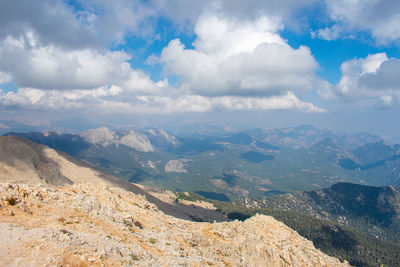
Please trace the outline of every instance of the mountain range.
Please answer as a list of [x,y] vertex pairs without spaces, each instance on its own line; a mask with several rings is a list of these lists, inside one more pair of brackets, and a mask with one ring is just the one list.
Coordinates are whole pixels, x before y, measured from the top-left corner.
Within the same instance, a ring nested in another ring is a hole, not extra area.
[[70,154],[110,174],[126,180],[157,188],[178,191],[197,191],[208,195],[213,194],[221,199],[234,199],[240,197],[261,197],[279,193],[321,189],[339,182],[350,182],[374,186],[400,185],[400,146],[391,144],[378,136],[365,133],[345,134],[326,129],[318,129],[307,125],[296,127],[277,129],[257,129],[233,133],[229,131],[206,137],[187,136],[183,137],[174,136],[161,129],[137,129],[115,130],[103,127],[74,134],[51,132],[8,133],[7,135],[24,137],[33,141]]

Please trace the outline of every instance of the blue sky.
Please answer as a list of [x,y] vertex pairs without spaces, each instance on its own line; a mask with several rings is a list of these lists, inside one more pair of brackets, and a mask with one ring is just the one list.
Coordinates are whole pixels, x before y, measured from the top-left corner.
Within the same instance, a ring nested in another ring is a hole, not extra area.
[[371,131],[394,139],[400,137],[396,119],[399,113],[400,95],[400,2],[393,0],[366,0],[362,1],[328,0],[273,0],[269,1],[209,0],[190,1],[186,0],[112,0],[45,0],[33,3],[29,0],[5,1],[0,2],[0,119],[13,119],[26,122],[50,124],[56,120],[80,117],[102,124],[134,125],[145,118],[156,126],[165,126],[171,121],[184,117],[206,122],[216,118],[235,127],[264,127],[297,125],[303,123],[350,131]]

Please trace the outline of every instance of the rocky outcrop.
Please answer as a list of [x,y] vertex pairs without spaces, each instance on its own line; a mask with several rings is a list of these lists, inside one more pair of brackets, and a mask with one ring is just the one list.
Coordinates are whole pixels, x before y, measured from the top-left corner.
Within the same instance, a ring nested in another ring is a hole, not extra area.
[[166,173],[170,172],[185,173],[187,173],[187,171],[185,168],[185,161],[183,160],[169,160],[166,164],[164,169]]
[[168,134],[168,133],[161,129],[150,129],[145,132],[145,133],[151,141],[153,143],[156,145],[161,147],[176,146],[180,143],[179,142],[175,136],[171,135]]
[[117,146],[121,144],[142,152],[153,152],[154,149],[150,141],[147,136],[142,133],[133,130],[121,131],[113,131],[104,126],[100,128],[90,130],[80,133],[80,136],[86,141],[92,144],[104,146],[116,145]]
[[112,144],[115,144],[117,138],[116,133],[106,127],[102,127],[97,129],[93,129],[80,133],[80,135],[83,139],[92,144],[98,144],[104,146],[108,146]]
[[152,152],[155,150],[154,149],[151,143],[147,137],[147,136],[143,134],[133,130],[130,130],[125,133],[121,137],[117,144],[122,144],[135,149],[139,151],[146,152]]
[[97,184],[81,183],[60,187],[3,183],[0,186],[0,262],[0,266],[85,266],[89,265],[100,266],[227,266],[340,266],[345,265],[315,249],[311,242],[301,237],[294,231],[271,217],[260,215],[255,216],[243,222],[238,221],[218,223],[198,223],[179,219],[166,215],[159,210],[143,196],[101,183]]

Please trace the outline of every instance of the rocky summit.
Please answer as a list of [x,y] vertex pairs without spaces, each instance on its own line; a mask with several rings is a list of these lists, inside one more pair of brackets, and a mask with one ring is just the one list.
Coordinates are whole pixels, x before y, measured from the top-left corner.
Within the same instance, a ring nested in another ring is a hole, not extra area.
[[[0,250],[0,266],[346,266],[347,264],[325,254],[315,248],[312,243],[282,223],[268,216],[257,215],[243,222],[236,221],[226,222],[196,222],[179,218],[194,218],[192,214],[204,214],[205,218],[218,218],[216,211],[196,203],[172,203],[162,202],[163,198],[155,193],[151,194],[137,187],[118,182],[117,178],[108,178],[73,158],[44,146],[36,144],[21,138],[1,137],[0,142],[1,153],[0,162]],[[169,200],[174,198],[173,193],[169,191]],[[56,179],[52,179],[51,175],[57,175]]]
[[123,189],[102,184],[77,183],[61,187],[3,183],[0,186],[1,205],[0,214],[0,234],[2,242],[0,244],[0,265],[5,266],[125,266],[135,265],[140,266],[322,266],[339,266],[346,265],[316,249],[311,242],[301,237],[294,231],[271,217],[260,215],[255,216],[243,222],[201,223],[178,219],[164,214],[153,204],[147,201],[145,197],[128,192]]

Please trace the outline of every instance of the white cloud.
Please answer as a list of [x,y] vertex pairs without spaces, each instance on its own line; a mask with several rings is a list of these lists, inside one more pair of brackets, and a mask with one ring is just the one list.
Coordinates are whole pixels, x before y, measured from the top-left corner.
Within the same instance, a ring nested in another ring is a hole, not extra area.
[[195,27],[195,32],[197,36],[194,45],[197,51],[209,54],[216,54],[224,57],[245,52],[249,53],[255,50],[257,46],[264,43],[271,44],[273,43],[284,44],[284,42],[280,36],[276,32],[284,27],[279,20],[273,20],[266,17],[261,17],[254,21],[238,21],[234,19],[227,19],[213,12],[211,13],[205,13],[197,20]]
[[[95,110],[101,113],[148,113],[167,114],[175,112],[203,112],[221,109],[228,110],[264,110],[289,109],[307,112],[320,112],[324,110],[302,100],[297,96],[312,90],[315,84],[319,82],[314,73],[318,66],[308,48],[303,46],[296,49],[290,47],[278,32],[283,29],[283,19],[296,10],[309,4],[315,0],[293,1],[278,1],[260,4],[253,0],[246,4],[239,1],[199,1],[195,4],[182,0],[167,1],[163,0],[139,1],[118,0],[114,1],[98,0],[78,1],[83,10],[70,6],[65,2],[44,0],[36,5],[26,0],[19,0],[0,10],[0,83],[12,81],[20,88],[15,92],[0,93],[0,109],[18,108],[28,110],[73,110],[86,111]],[[183,25],[188,22],[195,22],[194,29],[196,34],[195,49],[186,49],[179,40],[174,40],[164,49],[160,58],[149,57],[148,63],[161,63],[174,75],[179,76],[178,87],[171,87],[167,79],[156,82],[140,69],[133,69],[128,62],[133,56],[123,51],[113,51],[106,49],[106,45],[122,43],[128,35],[151,37],[154,32],[153,27],[160,16],[166,16]]]
[[265,97],[260,98],[231,96],[208,97],[195,95],[187,95],[176,98],[155,96],[145,97],[141,99],[143,105],[139,110],[145,111],[151,113],[159,113],[190,112],[201,112],[210,111],[218,109],[231,110],[288,110],[288,109],[306,112],[324,112],[324,110],[315,106],[310,103],[304,102],[297,98],[294,94],[290,92],[283,96]]
[[16,38],[24,36],[27,31],[33,31],[37,36],[39,44],[44,46],[53,45],[69,50],[93,48],[100,48],[107,44],[114,44],[124,42],[124,38],[129,35],[144,36],[150,37],[154,33],[153,28],[159,15],[162,13],[161,6],[157,4],[157,0],[152,1],[128,0],[100,0],[74,1],[75,3],[71,5],[66,1],[43,0],[39,1],[23,0],[3,2],[0,5],[0,40],[10,35]]
[[332,88],[332,93],[348,101],[355,101],[365,99],[370,99],[375,100],[377,106],[381,107],[385,106],[390,107],[400,105],[400,59],[394,58],[388,58],[385,53],[370,54],[365,58],[359,59],[355,59],[344,62],[341,66],[342,76],[340,81],[335,88]]
[[80,109],[89,108],[89,106],[93,107],[93,104],[102,98],[113,94],[113,92],[105,87],[103,87],[93,90],[66,90],[62,91],[54,90],[42,90],[31,88],[19,88],[17,92],[0,93],[0,102],[3,107],[12,106],[18,106],[23,109],[37,109],[46,110],[57,109],[55,110],[64,109],[74,109],[72,108]]
[[[387,44],[400,38],[400,2],[397,0],[369,0],[359,1],[337,0],[325,0],[327,7],[327,11],[331,18],[345,27],[348,31],[357,30],[364,30],[369,31],[379,44]],[[335,32],[335,25],[333,28],[319,32],[322,33]]]
[[291,24],[295,19],[296,12],[310,6],[314,3],[318,2],[318,0],[277,0],[269,1],[249,0],[245,1],[239,0],[219,0],[217,2],[219,6],[221,12],[228,16],[232,17],[236,17],[242,19],[253,19],[258,17],[262,14],[272,18],[277,18]]
[[194,23],[205,7],[211,3],[211,0],[198,0],[194,1],[180,0],[151,0],[150,2],[153,7],[160,15],[172,20],[175,24],[180,25],[182,29],[191,31]]
[[326,27],[326,28],[315,30],[317,31],[312,31],[311,34],[312,38],[318,38],[330,41],[333,40],[335,40],[341,37],[344,30],[342,26],[336,25],[334,25],[330,28]]
[[[249,97],[227,96],[210,97],[195,95],[185,95],[177,97],[163,96],[156,95],[148,96],[127,95],[114,85],[109,88],[103,86],[94,90],[68,90],[61,91],[53,90],[47,91],[29,88],[21,88],[16,92],[10,92],[3,94],[0,90],[0,105],[4,108],[17,106],[22,109],[57,110],[66,110],[71,109],[85,111],[95,111],[100,114],[144,114],[148,113],[153,114],[165,114],[187,112],[204,112],[223,109],[224,110],[296,110],[304,112],[324,112],[324,110],[315,106],[310,103],[302,101],[292,93],[290,92],[282,96],[264,97]],[[117,95],[121,97],[114,97]]]
[[203,14],[196,23],[195,30],[197,37],[194,43],[195,49],[186,49],[179,40],[173,40],[162,52],[161,61],[165,63],[168,70],[180,77],[180,89],[185,92],[189,92],[204,95],[279,95],[288,91],[311,91],[315,78],[314,72],[318,67],[308,47],[301,46],[297,49],[293,49],[281,38],[277,32],[281,27],[280,21],[272,20],[262,16],[256,20],[244,22],[222,17],[222,15],[211,12]]
[[113,43],[123,43],[126,36],[130,35],[151,37],[154,33],[153,24],[156,23],[155,18],[159,13],[158,6],[152,5],[152,1],[148,2],[137,0],[115,0],[111,1],[107,0],[92,0],[88,1],[79,1],[85,11],[81,15],[90,27],[100,38]]
[[42,89],[85,89],[94,88],[123,79],[127,76],[130,70],[130,66],[126,61],[131,57],[123,52],[110,52],[100,53],[90,49],[78,50],[64,50],[55,46],[34,46],[35,38],[31,36],[30,41],[26,38],[16,39],[10,36],[0,43],[0,70],[10,73],[15,83],[22,87],[32,87]]
[[255,98],[251,97],[244,97],[230,96],[216,97],[212,98],[212,102],[217,108],[222,107],[231,110],[281,110],[292,109],[301,111],[306,112],[324,112],[325,110],[321,108],[317,107],[310,103],[301,101],[300,99],[291,92],[289,92],[282,96],[264,97],[259,97]]
[[42,1],[19,0],[17,1],[3,1],[0,5],[0,40],[11,36],[17,39],[26,35],[26,31],[33,31],[37,36],[37,41],[43,45],[56,45],[65,49],[84,49],[90,47],[98,47],[98,41],[97,37],[87,24],[76,16],[71,7],[64,3],[66,1],[40,0]]
[[30,35],[30,38],[23,38],[17,39],[9,37],[0,43],[0,71],[12,74],[7,76],[3,75],[4,80],[11,77],[18,86],[40,89],[51,90],[92,89],[108,85],[116,85],[128,91],[140,94],[151,94],[159,91],[162,86],[156,84],[145,74],[141,71],[132,69],[127,61],[132,57],[125,52],[117,51],[109,51],[102,53],[95,50],[88,49],[80,50],[64,50],[55,46],[35,46],[35,37]]

